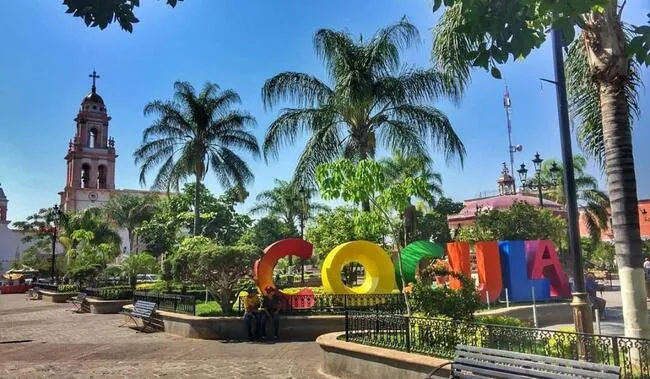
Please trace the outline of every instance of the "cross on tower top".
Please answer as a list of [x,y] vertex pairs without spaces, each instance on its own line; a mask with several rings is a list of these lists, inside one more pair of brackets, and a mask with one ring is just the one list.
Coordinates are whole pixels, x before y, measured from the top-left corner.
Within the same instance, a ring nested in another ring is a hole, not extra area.
[[96,93],[96,79],[100,78],[99,74],[98,76],[95,70],[93,70],[92,74],[89,74],[89,77],[91,77],[93,81],[92,84],[92,93]]

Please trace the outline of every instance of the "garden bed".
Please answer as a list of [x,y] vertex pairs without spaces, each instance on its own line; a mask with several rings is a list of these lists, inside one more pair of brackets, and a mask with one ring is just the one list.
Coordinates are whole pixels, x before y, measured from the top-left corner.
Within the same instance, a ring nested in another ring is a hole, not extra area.
[[[246,340],[247,336],[243,318],[238,316],[202,317],[157,310],[155,316],[163,331],[186,338],[191,338],[215,340]],[[332,316],[281,316],[280,321],[280,335],[282,340],[301,341],[315,341],[317,337],[323,334],[345,329],[345,317],[340,315]],[[124,309],[131,309],[133,305],[126,305]],[[272,333],[272,326],[269,325],[267,331]]]

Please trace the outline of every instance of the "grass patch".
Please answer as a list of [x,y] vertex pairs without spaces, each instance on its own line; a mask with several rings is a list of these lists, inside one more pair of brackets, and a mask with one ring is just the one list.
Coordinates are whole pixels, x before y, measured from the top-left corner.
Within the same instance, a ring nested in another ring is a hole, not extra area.
[[221,306],[215,301],[210,301],[206,303],[202,301],[197,301],[195,309],[196,316],[203,317],[211,317],[224,315]]

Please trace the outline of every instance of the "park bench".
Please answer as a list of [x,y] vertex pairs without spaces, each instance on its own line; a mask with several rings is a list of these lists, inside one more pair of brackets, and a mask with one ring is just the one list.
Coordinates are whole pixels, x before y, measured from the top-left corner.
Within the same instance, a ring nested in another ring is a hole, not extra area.
[[126,311],[119,312],[123,315],[130,317],[119,327],[121,327],[127,324],[131,321],[133,321],[137,328],[138,324],[137,319],[140,319],[142,322],[142,326],[140,329],[141,332],[144,332],[146,328],[152,324],[153,319],[153,315],[156,307],[156,303],[141,300],[137,300],[134,305],[132,310],[130,312]]
[[29,300],[39,300],[41,299],[41,295],[38,288],[30,288],[26,293],[26,299]]
[[68,302],[70,302],[73,306],[73,307],[72,311],[77,312],[81,312],[82,310],[82,306],[87,296],[87,294],[83,292],[79,292],[75,298],[69,300]]
[[578,377],[600,379],[611,379],[620,378],[620,367],[574,360],[485,348],[462,345],[457,345],[454,360],[438,367],[426,378],[433,378],[436,371],[447,365],[451,364],[451,378],[502,378],[506,379],[525,378],[574,378]]

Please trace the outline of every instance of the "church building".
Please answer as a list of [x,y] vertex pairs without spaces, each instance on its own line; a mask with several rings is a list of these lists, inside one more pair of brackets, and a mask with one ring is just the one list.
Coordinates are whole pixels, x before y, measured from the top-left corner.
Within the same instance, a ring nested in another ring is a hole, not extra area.
[[[77,115],[74,120],[76,124],[74,137],[70,140],[65,158],[67,163],[65,188],[59,193],[61,208],[67,212],[80,212],[90,208],[106,206],[112,195],[119,193],[125,193],[142,196],[154,194],[160,196],[165,194],[141,190],[115,190],[115,171],[117,155],[115,145],[115,141],[109,134],[109,123],[111,119],[103,99],[97,92],[96,81],[99,77],[95,71],[90,75],[92,82],[91,92],[83,98]],[[122,241],[121,251],[128,252],[130,244],[126,230],[118,230]]]

